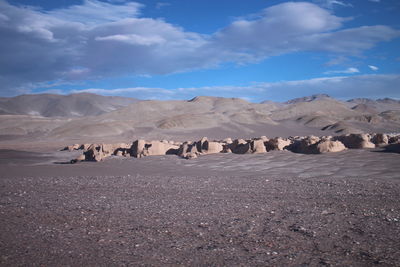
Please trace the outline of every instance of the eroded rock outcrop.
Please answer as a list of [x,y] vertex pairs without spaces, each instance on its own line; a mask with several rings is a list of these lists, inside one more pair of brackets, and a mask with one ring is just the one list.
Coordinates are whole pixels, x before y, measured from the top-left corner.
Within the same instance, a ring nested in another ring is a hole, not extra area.
[[249,154],[256,153],[266,153],[273,150],[288,150],[296,153],[309,154],[315,154],[339,152],[347,149],[364,148],[386,147],[386,150],[395,152],[399,151],[400,143],[400,134],[382,134],[378,133],[373,135],[365,134],[349,134],[338,136],[325,136],[321,137],[313,136],[283,138],[279,137],[269,139],[265,136],[246,140],[244,139],[235,139],[227,138],[221,141],[209,140],[205,137],[198,141],[177,142],[164,140],[160,141],[155,140],[151,141],[147,141],[142,139],[137,140],[130,144],[125,143],[111,144],[76,144],[66,147],[66,150],[84,149],[83,155],[71,161],[73,163],[81,161],[100,161],[112,155],[139,158],[147,156],[170,155],[177,155],[183,158],[190,159],[203,155],[221,153]]
[[373,143],[377,146],[384,146],[388,144],[389,143],[389,139],[388,135],[381,133],[377,133],[372,136],[371,141]]
[[337,141],[330,140],[330,138],[322,138],[311,136],[303,139],[297,140],[291,145],[287,148],[292,152],[306,154],[318,154],[334,152],[339,152],[347,149],[342,142],[335,140]]
[[368,134],[345,134],[347,135],[338,136],[334,138],[335,140],[340,141],[348,148],[354,149],[371,148],[375,148],[375,144],[370,141],[370,135]]
[[277,138],[270,139],[266,141],[265,140],[265,144],[267,151],[275,150],[279,150],[280,151],[285,149],[292,144],[292,140],[284,138],[279,137],[275,137]]

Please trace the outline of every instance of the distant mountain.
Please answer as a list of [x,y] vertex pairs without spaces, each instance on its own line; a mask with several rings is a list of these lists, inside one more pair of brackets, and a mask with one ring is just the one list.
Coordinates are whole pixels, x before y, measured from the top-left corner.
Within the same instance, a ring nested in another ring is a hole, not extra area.
[[378,99],[375,101],[379,103],[390,104],[400,104],[400,100],[397,100],[389,98],[385,98],[383,99]]
[[372,104],[376,103],[376,101],[368,98],[354,98],[356,99],[351,99],[346,102],[357,104]]
[[64,95],[46,94],[22,95],[10,98],[0,98],[0,114],[19,115],[29,115],[47,117],[72,117],[95,116],[121,108],[138,101],[137,99],[133,98],[110,96],[103,96],[87,93],[80,93],[78,94]]
[[[100,96],[91,94],[78,94],[69,96],[49,95],[34,95],[11,98],[0,98],[0,109],[3,113],[23,115],[0,115],[0,139],[19,138],[49,140],[66,140],[82,138],[91,142],[107,138],[112,141],[142,139],[180,139],[185,140],[206,136],[210,138],[240,137],[269,136],[310,135],[326,135],[363,132],[400,132],[400,103],[396,100],[385,99],[379,100],[354,100],[350,102],[337,100],[326,95],[317,95],[291,100],[287,104],[270,102],[252,103],[242,99],[202,96],[187,100],[178,100],[160,101],[152,100],[140,101],[129,98]],[[59,118],[68,116],[68,120]]]
[[331,97],[329,95],[325,94],[315,94],[315,95],[298,98],[293,99],[286,102],[284,103],[287,104],[293,104],[305,102],[309,102],[317,100],[327,99],[331,99]]

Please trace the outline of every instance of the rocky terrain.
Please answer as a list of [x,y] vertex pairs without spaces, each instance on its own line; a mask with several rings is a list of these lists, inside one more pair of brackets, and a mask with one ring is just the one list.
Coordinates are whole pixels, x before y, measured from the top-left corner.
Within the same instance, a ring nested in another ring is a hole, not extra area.
[[119,266],[123,265],[152,266],[178,265],[305,266],[397,266],[399,261],[400,205],[399,154],[386,152],[381,148],[366,149],[348,149],[340,152],[319,154],[302,154],[276,150],[261,154],[213,154],[188,160],[172,155],[122,158],[108,157],[99,162],[85,162],[78,164],[59,164],[81,151],[42,153],[34,152],[0,151],[0,222],[2,226],[0,233],[1,266],[39,265],[50,266]]
[[357,149],[381,147],[385,147],[387,151],[397,152],[400,153],[400,134],[380,134],[351,134],[336,136],[326,136],[320,137],[314,136],[282,138],[278,137],[269,139],[265,136],[246,140],[242,139],[234,139],[228,138],[218,141],[213,141],[209,140],[205,137],[198,141],[188,141],[182,142],[162,140],[163,141],[155,141],[137,140],[132,143],[102,144],[76,144],[65,147],[62,151],[84,150],[83,154],[75,159],[71,160],[71,164],[81,161],[101,161],[110,156],[132,157],[139,158],[147,156],[176,155],[188,159],[196,158],[200,155],[206,155],[219,153],[250,154],[259,153],[264,153],[275,150],[279,151],[286,150],[297,153],[308,154],[318,154],[334,152],[339,152],[348,149]]
[[250,103],[244,100],[210,97],[199,97],[186,101],[140,101],[133,99],[104,97],[88,94],[66,96],[40,95],[0,99],[0,222],[0,266],[9,266],[282,266],[397,266],[400,261],[400,203],[399,157],[400,143],[400,105],[397,100],[387,99],[376,100],[360,99],[341,101],[325,95],[318,95],[291,100],[285,103],[270,102]]
[[[24,96],[0,99],[0,110],[4,113],[0,117],[0,143],[11,143],[29,141],[65,141],[65,143],[77,141],[84,142],[125,142],[137,139],[169,139],[184,141],[193,138],[199,139],[204,136],[214,139],[222,139],[228,136],[235,138],[249,138],[262,135],[283,137],[313,135],[321,136],[354,133],[370,133],[379,132],[388,133],[400,131],[400,101],[389,99],[374,100],[366,99],[355,99],[341,102],[326,95],[318,95],[292,100],[285,103],[278,103],[267,101],[260,103],[251,103],[241,99],[210,97],[199,97],[186,101],[139,101],[135,99],[103,97],[90,94],[80,94],[67,96],[52,96],[44,95]],[[49,101],[55,97],[57,101]]]

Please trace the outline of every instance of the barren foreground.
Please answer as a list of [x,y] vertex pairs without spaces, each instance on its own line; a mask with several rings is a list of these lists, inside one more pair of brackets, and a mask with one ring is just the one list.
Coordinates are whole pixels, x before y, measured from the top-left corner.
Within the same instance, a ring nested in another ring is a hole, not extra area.
[[2,226],[0,236],[1,266],[59,266],[184,265],[223,266],[244,265],[305,266],[309,265],[372,266],[398,266],[400,259],[400,178],[399,154],[386,153],[376,150],[350,150],[333,154],[313,155],[297,154],[285,151],[277,151],[256,155],[211,155],[187,161],[175,156],[158,156],[139,159],[129,158],[120,159],[110,158],[100,163],[54,164],[71,158],[72,152],[60,152],[49,154],[4,150],[0,150],[0,222]]

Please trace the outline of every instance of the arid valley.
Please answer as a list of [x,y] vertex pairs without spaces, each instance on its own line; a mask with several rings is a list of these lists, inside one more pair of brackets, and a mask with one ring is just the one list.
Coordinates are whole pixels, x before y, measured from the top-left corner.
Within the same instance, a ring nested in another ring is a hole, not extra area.
[[28,265],[59,266],[159,266],[163,265],[240,266],[396,266],[400,259],[400,206],[398,200],[400,195],[399,162],[400,102],[392,99],[357,99],[341,101],[322,94],[296,99],[283,103],[267,101],[257,104],[234,98],[198,97],[190,100],[152,101],[87,94],[69,95],[30,95],[0,99],[0,174],[1,266],[24,266]]

